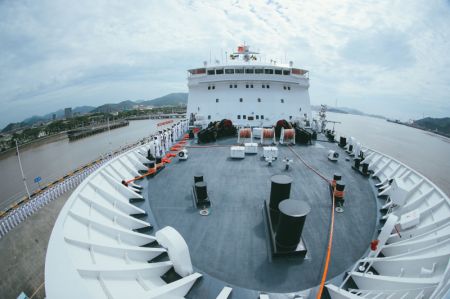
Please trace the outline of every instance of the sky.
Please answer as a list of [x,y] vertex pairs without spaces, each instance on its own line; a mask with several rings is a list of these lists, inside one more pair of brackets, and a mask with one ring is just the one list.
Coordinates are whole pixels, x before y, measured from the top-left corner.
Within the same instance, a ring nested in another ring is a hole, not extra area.
[[175,0],[153,1],[148,0],[116,1],[2,0],[0,4],[0,127],[34,115],[42,115],[62,108],[86,105],[96,106],[104,103],[128,100],[150,99],[173,92],[187,92],[186,70],[200,66],[210,57],[221,60],[226,50],[230,52],[243,42],[260,51],[268,59],[294,61],[294,66],[310,70],[310,91],[311,103],[344,106],[403,120],[431,117],[450,117],[450,0],[360,1],[288,0],[278,1],[187,1]]

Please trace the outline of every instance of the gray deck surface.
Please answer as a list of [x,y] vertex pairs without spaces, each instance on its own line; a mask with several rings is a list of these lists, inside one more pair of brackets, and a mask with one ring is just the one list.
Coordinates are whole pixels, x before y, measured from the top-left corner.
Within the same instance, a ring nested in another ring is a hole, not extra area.
[[[279,159],[270,167],[260,157],[263,151],[260,146],[258,155],[248,155],[242,160],[229,159],[230,151],[228,146],[218,147],[188,148],[190,158],[186,161],[175,160],[153,178],[143,182],[146,200],[141,206],[149,212],[149,219],[157,230],[165,226],[171,226],[178,230],[187,242],[195,270],[204,275],[189,292],[188,298],[215,298],[225,284],[233,287],[232,298],[256,298],[260,291],[272,293],[271,298],[285,298],[284,293],[306,290],[319,284],[326,252],[330,219],[331,200],[328,185],[297,158],[288,147],[279,145]],[[330,279],[344,272],[365,253],[376,229],[376,200],[368,179],[351,169],[351,162],[345,160],[346,155],[336,144],[316,141],[315,145],[292,147],[303,159],[330,179],[338,171],[346,183],[345,196],[346,202],[344,214],[336,213],[332,256],[328,275]],[[312,211],[307,217],[302,236],[306,243],[308,250],[306,258],[293,257],[271,258],[266,225],[263,215],[263,201],[270,198],[270,177],[275,174],[286,174],[292,177],[291,199],[308,201]],[[210,216],[201,216],[193,205],[191,191],[194,174],[203,173],[212,205]],[[328,162],[327,153],[330,148],[338,151],[341,156],[338,162]],[[288,157],[294,160],[289,171],[284,170],[283,157]],[[233,144],[236,139],[220,140],[220,144]]]

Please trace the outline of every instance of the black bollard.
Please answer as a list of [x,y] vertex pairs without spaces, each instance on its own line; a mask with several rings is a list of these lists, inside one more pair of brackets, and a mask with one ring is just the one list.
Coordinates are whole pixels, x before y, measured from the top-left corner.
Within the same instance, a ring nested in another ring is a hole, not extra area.
[[354,161],[354,168],[359,169],[361,160],[360,158],[355,158]]
[[341,136],[340,138],[339,145],[341,147],[345,147],[347,143],[346,141],[346,137]]
[[194,175],[194,183],[201,182],[205,181],[203,179],[203,174],[198,173]]
[[292,178],[286,175],[275,175],[271,177],[271,184],[270,201],[269,205],[270,209],[270,216],[273,227],[275,228],[278,223],[279,209],[278,209],[280,202],[290,197],[290,193]]
[[369,174],[368,173],[368,168],[369,164],[367,163],[363,163],[361,164],[362,168],[362,173],[365,175]]
[[195,183],[195,189],[197,197],[197,201],[199,202],[203,201],[207,199],[207,186],[205,182],[199,182]]
[[342,181],[338,181],[336,184],[336,187],[334,192],[334,196],[336,203],[338,206],[342,206],[344,202],[344,193],[345,185]]
[[279,205],[279,221],[275,237],[277,248],[280,252],[287,251],[292,251],[296,249],[301,238],[302,232],[306,218],[311,209],[309,205],[304,201],[288,199],[282,201]]

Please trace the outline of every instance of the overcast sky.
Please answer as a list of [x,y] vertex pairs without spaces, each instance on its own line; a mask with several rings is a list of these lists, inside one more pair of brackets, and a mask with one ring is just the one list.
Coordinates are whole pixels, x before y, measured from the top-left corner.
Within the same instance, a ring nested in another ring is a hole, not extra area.
[[45,114],[61,108],[140,99],[149,99],[173,92],[187,92],[186,69],[201,66],[204,60],[209,60],[210,50],[213,58],[221,59],[223,52],[232,50],[243,41],[262,52],[268,58],[293,60],[295,66],[310,70],[311,85],[310,92],[312,104],[323,104],[345,106],[383,115],[405,119],[426,116],[442,117],[450,115],[450,1],[414,0],[406,1],[261,1],[257,0],[245,1],[104,1],[82,0],[74,1],[42,0],[38,1],[0,0],[0,127],[33,115]]

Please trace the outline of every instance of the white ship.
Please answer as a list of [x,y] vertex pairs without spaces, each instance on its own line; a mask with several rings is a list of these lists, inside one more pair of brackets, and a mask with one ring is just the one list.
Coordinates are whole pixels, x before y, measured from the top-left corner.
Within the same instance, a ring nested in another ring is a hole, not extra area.
[[[339,140],[341,147],[331,142],[314,142],[312,146],[299,146],[289,133],[312,129],[308,90],[309,84],[308,71],[274,62],[264,63],[246,46],[242,46],[224,63],[189,70],[189,92],[188,113],[194,126],[218,131],[224,118],[238,128],[238,136],[220,138],[212,144],[198,145],[196,139],[183,134],[188,131],[188,121],[182,121],[155,135],[154,139],[114,158],[94,172],[77,187],[60,213],[50,238],[45,265],[45,288],[48,299],[73,298],[143,299],[154,298],[258,298],[265,299],[312,298],[354,299],[365,298],[439,299],[449,297],[450,200],[437,186],[415,170],[393,158],[364,146],[354,137]],[[273,185],[289,185],[290,196],[281,201],[279,210],[265,209],[278,195]],[[289,225],[283,232],[281,222],[273,227],[272,211],[281,217],[297,219],[302,218],[300,231]],[[280,138],[271,133],[280,119],[299,125],[293,129],[283,128]],[[310,207],[287,212],[280,207],[284,201],[304,202]],[[347,183],[346,193],[337,189],[338,172]],[[293,235],[298,238],[293,249],[281,241]],[[318,140],[328,141],[315,127]],[[285,257],[285,252],[302,254]],[[235,154],[243,159],[231,159]],[[335,214],[335,204],[341,209]],[[283,179],[273,178],[282,173]]]
[[257,127],[272,126],[276,121],[283,119],[294,121],[311,119],[310,101],[308,92],[309,84],[309,74],[307,70],[293,67],[293,62],[282,64],[272,60],[268,64],[262,61],[259,53],[251,51],[248,45],[238,47],[237,51],[232,53],[225,64],[219,63],[210,66],[204,61],[204,67],[189,70],[188,81],[189,93],[187,114],[199,125],[203,125],[213,121],[219,121],[223,119],[228,119],[238,126],[246,126]]

